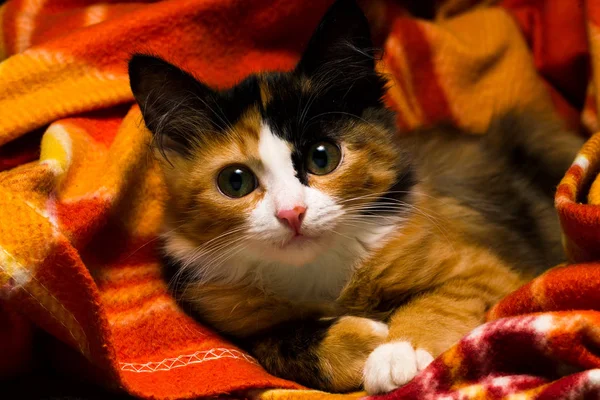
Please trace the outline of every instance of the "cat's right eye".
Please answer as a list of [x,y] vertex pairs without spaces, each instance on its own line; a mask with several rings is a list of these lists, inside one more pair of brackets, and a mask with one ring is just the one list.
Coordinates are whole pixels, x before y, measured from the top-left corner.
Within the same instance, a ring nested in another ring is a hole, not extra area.
[[257,179],[250,169],[241,165],[235,165],[224,168],[219,174],[217,180],[217,184],[220,191],[226,196],[232,198],[240,198],[249,194],[255,190],[257,186]]
[[330,173],[338,167],[341,161],[342,156],[340,148],[335,144],[325,141],[314,143],[309,149],[306,156],[306,165],[309,172],[316,175],[325,175]]

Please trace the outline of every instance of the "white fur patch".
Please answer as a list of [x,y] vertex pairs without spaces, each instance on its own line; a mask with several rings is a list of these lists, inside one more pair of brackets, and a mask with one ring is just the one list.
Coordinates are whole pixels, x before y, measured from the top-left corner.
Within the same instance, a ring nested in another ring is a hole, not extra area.
[[364,388],[370,394],[387,393],[407,383],[414,378],[417,373],[426,368],[433,359],[430,353],[422,349],[414,349],[410,343],[405,341],[397,341],[384,344],[377,347],[368,358],[364,368]]
[[267,189],[267,196],[269,201],[275,209],[291,209],[298,205],[305,206],[304,197],[304,187],[295,176],[295,171],[292,162],[290,145],[286,142],[272,133],[268,126],[264,125],[261,128],[258,150],[261,161],[264,168],[258,175],[262,185]]
[[384,337],[388,337],[387,336],[389,332],[389,328],[388,325],[382,322],[373,320],[370,320],[369,322],[371,326],[372,330],[376,335]]

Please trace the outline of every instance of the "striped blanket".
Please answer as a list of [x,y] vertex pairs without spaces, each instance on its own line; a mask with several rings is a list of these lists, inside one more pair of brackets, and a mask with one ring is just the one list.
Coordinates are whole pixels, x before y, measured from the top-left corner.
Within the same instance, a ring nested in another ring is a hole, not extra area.
[[[51,338],[47,355],[69,375],[89,379],[145,399],[186,399],[227,394],[264,400],[344,397],[351,400],[364,394],[335,395],[311,391],[267,374],[252,357],[185,315],[169,295],[161,276],[157,241],[165,192],[158,169],[147,153],[149,138],[129,88],[126,66],[132,52],[153,52],[189,69],[213,86],[227,87],[255,70],[291,69],[331,0],[309,2],[297,0],[138,0],[9,0],[0,10],[0,300],[0,378],[21,374],[38,358],[35,331],[45,331]],[[506,0],[499,2],[469,0],[425,1],[374,0],[362,2],[373,29],[375,41],[386,51],[379,67],[392,83],[386,101],[396,111],[399,128],[408,129],[446,120],[475,132],[483,131],[493,117],[508,108],[555,109],[572,128],[581,128],[591,136],[559,187],[556,203],[564,231],[565,247],[574,265],[557,267],[503,300],[489,312],[490,322],[471,333],[407,385],[383,397],[387,399],[574,398],[600,396],[600,351],[600,309],[600,240],[600,141],[597,110],[600,76],[600,4],[595,0]]]

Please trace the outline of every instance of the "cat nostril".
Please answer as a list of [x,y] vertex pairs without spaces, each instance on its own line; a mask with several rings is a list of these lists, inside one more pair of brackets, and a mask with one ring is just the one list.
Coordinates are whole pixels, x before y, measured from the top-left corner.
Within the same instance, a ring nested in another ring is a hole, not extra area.
[[303,220],[306,213],[306,207],[301,206],[297,206],[292,209],[278,211],[276,216],[279,220],[287,225],[297,234],[299,234],[300,228]]

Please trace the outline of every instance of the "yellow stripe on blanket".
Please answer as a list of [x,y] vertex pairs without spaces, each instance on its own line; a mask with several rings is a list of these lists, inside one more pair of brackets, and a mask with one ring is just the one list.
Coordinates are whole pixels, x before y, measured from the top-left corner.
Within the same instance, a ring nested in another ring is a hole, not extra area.
[[132,99],[127,73],[117,74],[102,71],[92,66],[79,61],[70,56],[55,50],[34,49],[11,57],[0,64],[0,107],[3,113],[3,118],[0,122],[0,145],[17,138],[23,134],[60,118],[103,107],[115,105]]
[[61,124],[52,124],[45,133],[42,139],[40,161],[48,165],[57,176],[62,176],[68,169],[71,163],[72,155],[72,142],[68,132]]

